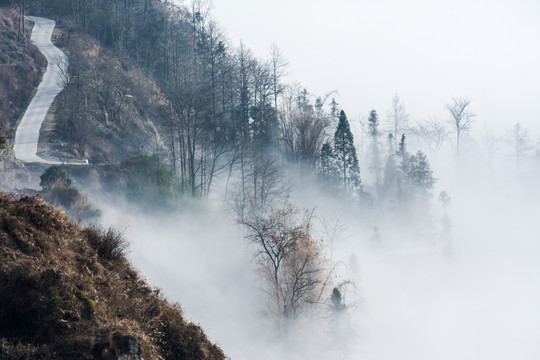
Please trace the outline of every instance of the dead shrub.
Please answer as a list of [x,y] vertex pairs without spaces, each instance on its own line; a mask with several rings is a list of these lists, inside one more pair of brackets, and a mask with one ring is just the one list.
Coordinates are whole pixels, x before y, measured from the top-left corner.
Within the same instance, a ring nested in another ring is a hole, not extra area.
[[112,228],[105,230],[98,228],[88,227],[83,232],[88,240],[89,244],[95,249],[99,257],[107,261],[114,261],[123,258],[127,249],[127,242],[123,239],[122,233]]

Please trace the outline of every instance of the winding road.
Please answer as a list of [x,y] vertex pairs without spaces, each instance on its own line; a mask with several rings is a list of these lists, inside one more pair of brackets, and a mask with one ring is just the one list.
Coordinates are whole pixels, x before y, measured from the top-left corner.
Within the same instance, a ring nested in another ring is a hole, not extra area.
[[52,44],[51,39],[55,24],[53,20],[38,17],[28,16],[27,19],[35,23],[31,37],[32,42],[36,45],[46,58],[47,62],[47,67],[36,93],[28,107],[16,131],[14,148],[16,158],[25,162],[33,162],[49,164],[65,164],[66,161],[44,159],[37,154],[40,129],[49,109],[55,98],[63,89],[63,74],[67,73],[68,61],[67,57],[62,51]]

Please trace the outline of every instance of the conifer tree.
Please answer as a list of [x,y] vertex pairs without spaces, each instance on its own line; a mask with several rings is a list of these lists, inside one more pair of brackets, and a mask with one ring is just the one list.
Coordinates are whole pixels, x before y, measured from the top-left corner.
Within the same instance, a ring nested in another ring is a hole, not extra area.
[[411,156],[409,159],[407,169],[407,176],[411,182],[416,191],[422,195],[428,195],[430,190],[432,189],[434,185],[436,180],[433,176],[433,174],[426,156],[423,152],[419,150],[416,154]]
[[351,134],[350,126],[345,113],[343,110],[340,112],[338,125],[334,137],[334,156],[336,160],[336,164],[339,177],[343,180],[343,189],[349,190],[360,185],[360,174],[357,156],[352,133]]
[[320,152],[319,161],[319,175],[322,180],[326,182],[331,182],[335,181],[336,175],[336,170],[333,149],[332,150],[332,144],[328,141],[323,144]]
[[368,134],[371,140],[370,153],[370,163],[369,168],[374,175],[377,188],[381,183],[382,166],[378,140],[379,134],[379,121],[377,112],[374,110],[372,110],[368,119]]

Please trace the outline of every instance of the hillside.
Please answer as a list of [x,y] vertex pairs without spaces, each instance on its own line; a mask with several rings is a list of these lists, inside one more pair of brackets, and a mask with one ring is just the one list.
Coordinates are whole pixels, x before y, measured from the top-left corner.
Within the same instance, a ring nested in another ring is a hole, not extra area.
[[39,198],[26,196],[18,198],[0,193],[0,359],[219,359],[224,359],[223,351],[209,342],[200,327],[186,321],[179,306],[170,305],[135,272],[123,255],[124,243],[120,235],[112,230],[105,231],[80,227],[69,221],[65,213],[52,207]]
[[40,150],[49,150],[66,152],[76,157],[89,159],[91,163],[117,163],[145,148],[161,146],[161,138],[155,123],[166,116],[166,103],[154,82],[129,61],[116,52],[103,46],[94,37],[83,32],[72,24],[69,19],[60,19],[57,24],[53,38],[55,43],[70,59],[69,74],[64,74],[64,89],[56,99],[42,128],[40,139]]
[[[5,136],[13,137],[16,125],[30,101],[34,90],[40,82],[45,63],[45,59],[36,47],[30,43],[29,33],[18,36],[18,13],[13,9],[0,7],[0,137]],[[3,142],[0,138],[0,147]]]

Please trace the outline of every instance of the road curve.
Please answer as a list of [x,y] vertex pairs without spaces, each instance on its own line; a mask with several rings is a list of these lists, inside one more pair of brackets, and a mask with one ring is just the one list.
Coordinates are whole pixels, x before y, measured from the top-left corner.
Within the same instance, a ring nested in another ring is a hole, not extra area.
[[27,19],[35,23],[31,37],[32,41],[46,57],[47,65],[43,78],[16,131],[14,148],[16,158],[25,162],[33,162],[51,164],[61,164],[66,163],[61,161],[43,159],[37,155],[38,144],[40,128],[52,103],[57,95],[63,90],[63,78],[62,73],[67,73],[68,61],[66,55],[51,42],[52,33],[55,26],[55,21],[39,17],[28,16]]

